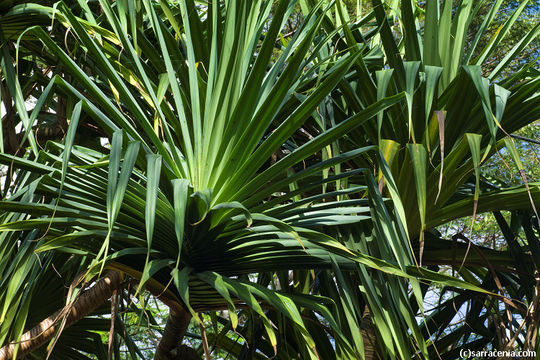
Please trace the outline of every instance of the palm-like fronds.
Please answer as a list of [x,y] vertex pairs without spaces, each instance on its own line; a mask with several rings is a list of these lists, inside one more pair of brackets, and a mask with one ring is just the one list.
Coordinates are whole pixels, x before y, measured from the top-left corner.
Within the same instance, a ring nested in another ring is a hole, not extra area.
[[[529,306],[532,276],[524,271],[514,276],[516,258],[505,251],[497,251],[455,242],[470,239],[470,234],[459,234],[451,241],[443,241],[436,227],[456,219],[486,212],[504,210],[533,210],[528,216],[535,224],[534,205],[539,200],[538,183],[528,183],[516,188],[494,185],[482,177],[481,165],[505,145],[510,151],[513,145],[508,135],[539,118],[538,75],[531,68],[534,64],[526,64],[516,75],[500,79],[500,75],[513,58],[538,35],[539,27],[531,29],[492,73],[483,75],[481,65],[507,33],[527,4],[522,2],[485,49],[477,49],[478,44],[499,6],[498,1],[472,42],[467,41],[467,30],[473,16],[484,3],[464,1],[454,7],[453,1],[426,2],[423,14],[413,1],[393,2],[372,1],[381,35],[371,39],[371,53],[380,44],[384,53],[378,53],[380,60],[367,63],[360,58],[353,66],[354,72],[339,87],[332,99],[319,109],[320,119],[314,126],[330,127],[377,100],[398,93],[405,93],[405,100],[378,114],[376,122],[370,122],[352,131],[333,145],[333,149],[344,151],[370,144],[378,144],[396,182],[416,259],[421,264],[437,271],[447,269],[438,265],[454,265],[462,277],[491,291],[503,293],[498,277],[508,276],[521,291],[512,294]],[[436,308],[433,322],[429,316],[420,326],[424,337],[437,340],[429,344],[431,356],[455,357],[459,350],[455,343],[462,341],[465,348],[473,333],[481,338],[479,348],[490,342],[497,348],[497,341],[504,338],[492,332],[493,324],[488,331],[465,330],[469,322],[481,323],[488,318],[469,313],[465,324],[444,341],[438,342],[458,312],[457,300],[443,291],[440,300],[445,300],[443,308]],[[367,53],[366,43],[355,24],[346,19],[346,9],[336,3],[336,21],[329,17],[324,24],[329,30],[344,22],[343,35],[335,47],[359,49]],[[363,157],[352,160],[358,167],[377,167],[377,160]],[[399,342],[399,335],[380,336],[380,341],[386,349]],[[461,296],[461,304],[472,304],[486,312],[472,293]],[[405,322],[406,314],[397,328],[414,333],[414,326]],[[498,301],[493,301],[487,311],[495,316],[499,314]],[[393,298],[387,302],[396,308],[399,301],[398,291],[392,291]],[[523,310],[511,309],[513,321],[520,321]],[[531,263],[524,247],[514,247],[514,254],[519,253]],[[433,297],[427,286],[422,288],[420,298]],[[365,248],[373,255],[383,252],[373,245]],[[374,321],[378,326],[385,321],[384,317],[375,317]],[[388,13],[396,16],[395,28],[388,18]],[[381,334],[387,331],[382,325],[376,330]],[[340,231],[347,234],[352,231],[340,226]],[[384,179],[380,178],[379,188],[384,189]],[[445,355],[443,350],[450,346],[454,348]],[[356,238],[361,237],[361,230],[355,230]]]
[[[290,2],[280,1],[268,21],[272,3],[238,1],[202,4],[141,1],[134,3],[99,1],[103,13],[98,19],[82,7],[87,20],[80,19],[62,1],[53,9],[30,4],[13,8],[9,18],[37,12],[55,19],[51,30],[29,26],[16,40],[25,46],[23,57],[33,56],[58,67],[46,84],[35,108],[24,124],[33,153],[26,156],[0,155],[13,172],[14,185],[5,184],[2,223],[2,323],[1,344],[16,340],[39,319],[35,301],[42,275],[56,271],[68,280],[81,273],[87,280],[109,268],[129,275],[166,302],[184,306],[196,319],[198,312],[228,309],[232,329],[238,328],[237,308],[248,307],[264,330],[264,338],[252,338],[249,344],[269,356],[335,357],[348,358],[364,353],[359,318],[353,314],[361,305],[349,297],[342,271],[360,266],[414,279],[419,275],[441,281],[438,275],[413,268],[409,253],[397,252],[390,262],[380,261],[319,231],[340,224],[371,222],[372,210],[387,211],[368,171],[353,170],[337,176],[362,185],[320,194],[319,189],[336,179],[324,176],[329,168],[375,151],[372,146],[354,150],[327,161],[318,161],[313,154],[404,98],[401,94],[381,99],[274,162],[272,158],[338,84],[361,54],[345,53],[338,57],[318,58],[314,57],[332,36],[318,33],[322,17],[314,16],[321,6],[314,8],[285,47],[275,47],[282,24],[292,9]],[[50,141],[41,152],[30,125],[43,108],[62,108],[69,126],[63,145]],[[3,68],[21,115],[24,97],[11,64],[11,55],[4,45]],[[403,233],[394,238],[395,246],[408,247],[400,220],[386,213],[387,220]],[[284,324],[292,335],[277,338],[272,323]],[[318,286],[314,268],[331,288],[328,298]],[[109,140],[110,149],[82,137],[89,134]],[[288,270],[305,285],[289,289]],[[71,266],[60,269],[52,267],[68,253]],[[320,342],[328,330],[336,343]],[[40,43],[47,49],[47,56],[35,51]],[[351,199],[342,203],[334,201],[345,194]],[[333,285],[331,269],[338,277],[338,286]],[[248,276],[259,272],[257,284]],[[72,345],[74,351],[91,351]],[[407,287],[400,285],[405,300]],[[382,238],[385,229],[374,232]],[[13,40],[19,33],[6,34]],[[342,314],[340,304],[349,309]],[[93,354],[103,356],[97,347]],[[283,291],[273,290],[277,283]],[[65,30],[65,39],[57,38]]]
[[[474,301],[475,311],[484,301],[496,304],[502,276],[504,285],[521,284],[505,295],[532,302],[528,276],[513,276],[512,260],[528,251],[510,234],[522,224],[497,219],[511,247],[511,253],[468,248],[441,239],[433,228],[450,220],[475,213],[504,209],[521,211],[538,198],[538,186],[494,189],[481,179],[479,167],[503,143],[503,137],[538,117],[538,78],[526,67],[513,77],[492,85],[478,67],[522,11],[523,5],[474,61],[477,39],[464,54],[466,26],[477,9],[465,0],[452,18],[450,0],[440,9],[427,5],[423,36],[418,36],[419,23],[408,0],[392,10],[401,19],[404,41],[396,43],[381,1],[374,1],[374,12],[352,24],[342,3],[299,1],[305,17],[287,40],[280,31],[294,8],[294,2],[246,1],[205,2],[99,1],[99,6],[79,0],[50,6],[27,3],[13,7],[3,17],[2,69],[12,115],[25,129],[10,143],[11,154],[0,154],[11,175],[2,190],[0,237],[0,345],[18,340],[21,334],[65,304],[54,290],[43,288],[43,282],[85,290],[72,279],[90,280],[107,269],[127,274],[126,287],[134,281],[171,307],[170,319],[196,317],[207,311],[224,327],[208,333],[210,342],[240,358],[256,357],[347,359],[373,355],[394,358],[429,357],[455,339],[470,340],[473,333],[463,326],[444,337],[445,326],[455,315],[455,304]],[[106,331],[103,307],[85,320],[89,326],[62,330],[52,356],[60,358],[108,357],[102,341],[88,330]],[[417,279],[463,291],[448,301],[441,292],[441,308],[418,325],[417,317],[429,287]],[[65,134],[63,142],[46,140],[38,130],[45,111],[54,116]],[[132,358],[140,356],[136,344],[122,328],[126,324],[112,310],[112,316]],[[437,273],[441,264],[455,264],[457,255],[467,256],[457,278]],[[537,26],[488,77],[495,80],[512,57],[538,33]],[[181,335],[178,331],[169,339],[166,330],[158,357],[172,349],[164,343]],[[487,315],[472,311],[467,320],[481,325]],[[522,225],[530,243],[538,236],[530,223]],[[27,115],[25,102],[32,94],[38,99],[35,108]],[[534,249],[521,270],[535,268]],[[51,299],[50,307],[42,309],[36,298]],[[233,341],[226,335],[233,330],[246,340]],[[25,16],[32,16],[34,27],[20,25]],[[501,274],[491,269],[490,261],[500,261]],[[14,57],[20,63],[28,68],[11,67]],[[450,243],[456,255],[448,257]],[[364,25],[377,26],[362,33]],[[381,198],[381,190],[394,201]],[[428,267],[418,267],[415,258]]]

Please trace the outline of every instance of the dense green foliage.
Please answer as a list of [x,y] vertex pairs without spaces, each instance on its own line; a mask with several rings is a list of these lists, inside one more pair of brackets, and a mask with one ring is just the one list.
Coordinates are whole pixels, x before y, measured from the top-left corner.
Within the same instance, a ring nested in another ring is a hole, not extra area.
[[[0,161],[6,170],[0,190],[0,345],[17,349],[21,335],[61,308],[69,310],[107,270],[121,273],[124,281],[111,298],[71,326],[61,327],[50,347],[30,348],[33,358],[70,359],[147,358],[175,336],[207,358],[267,359],[440,358],[454,360],[462,349],[540,349],[540,288],[539,205],[540,195],[534,145],[510,136],[534,137],[540,115],[540,78],[535,66],[540,24],[530,24],[530,2],[481,1],[429,2],[374,0],[368,5],[361,2],[230,0],[224,1],[66,0],[56,3],[49,1],[0,2],[2,101],[5,110],[0,135]],[[491,243],[479,238],[478,221],[488,222],[498,238]],[[160,318],[168,311],[170,319],[192,319],[185,334]],[[160,358],[172,358],[183,349],[174,342]],[[524,165],[520,153],[535,159]],[[499,171],[501,162],[513,170]]]

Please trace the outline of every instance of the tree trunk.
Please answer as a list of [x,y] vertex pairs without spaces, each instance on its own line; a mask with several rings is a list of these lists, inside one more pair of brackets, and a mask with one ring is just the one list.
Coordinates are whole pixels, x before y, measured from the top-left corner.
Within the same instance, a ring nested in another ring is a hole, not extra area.
[[377,359],[376,353],[377,345],[377,335],[372,321],[370,311],[366,306],[362,319],[361,328],[361,333],[363,338],[365,358],[367,360],[372,360]]
[[[186,332],[192,317],[191,314],[183,309],[176,309],[170,308],[169,315],[164,331],[163,336],[157,348],[155,356],[155,360],[189,359],[193,359],[193,357],[189,355],[189,350],[183,348],[181,342]],[[176,356],[173,354],[176,349]]]
[[[31,352],[51,339],[60,325],[62,319],[62,315],[67,313],[67,317],[65,327],[69,326],[93,311],[111,297],[114,290],[120,287],[122,279],[122,275],[116,271],[109,271],[90,288],[82,293],[71,305],[59,310],[22,335],[19,342],[20,346],[17,355],[21,357]],[[13,359],[16,343],[11,343],[0,348],[0,360],[9,360]]]

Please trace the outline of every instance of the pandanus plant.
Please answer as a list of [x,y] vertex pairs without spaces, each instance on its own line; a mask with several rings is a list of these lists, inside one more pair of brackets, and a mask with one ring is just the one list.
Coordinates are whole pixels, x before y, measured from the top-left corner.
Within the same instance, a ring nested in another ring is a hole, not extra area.
[[[409,357],[417,351],[427,355],[427,348],[409,303],[408,286],[421,299],[419,277],[452,286],[481,291],[480,287],[414,266],[398,190],[376,145],[367,145],[321,160],[320,151],[406,98],[406,93],[382,96],[326,131],[301,140],[303,126],[366,53],[347,50],[321,57],[321,51],[341,30],[320,31],[326,9],[320,2],[307,13],[295,32],[286,39],[280,31],[296,5],[290,1],[158,2],[147,0],[88,3],[81,0],[49,6],[29,3],[14,6],[2,16],[2,71],[14,123],[23,124],[9,151],[0,155],[9,171],[2,188],[0,239],[0,359],[49,354],[56,359],[120,356],[122,342],[133,359],[142,354],[127,328],[126,313],[152,325],[144,313],[144,289],[169,306],[169,317],[155,355],[161,359],[195,355],[181,343],[192,318],[201,324],[202,344],[198,351],[209,357],[209,343],[240,358],[255,357],[347,359],[364,356],[367,339],[360,310],[368,304],[382,314],[389,289],[381,293],[374,289],[370,273],[389,280],[399,295],[399,305],[410,314],[403,320],[413,331],[411,340],[397,334],[397,348],[389,352]],[[393,204],[382,198],[370,169],[351,168],[343,172],[335,169],[360,157],[377,158]],[[373,241],[388,242],[381,253],[371,256],[367,249],[331,229],[352,223]],[[34,124],[43,124],[45,115],[62,122],[62,139],[44,142]],[[348,271],[363,273],[363,284],[349,282]],[[216,327],[205,329],[202,313],[210,313]],[[96,331],[109,332],[108,350]],[[370,301],[353,296],[359,285]],[[29,113],[25,107],[32,96],[37,100]],[[20,24],[34,18],[36,26]],[[351,185],[335,187],[337,179]],[[54,338],[47,349],[38,346]],[[138,302],[129,300],[132,294],[140,295]],[[235,342],[226,334],[237,333]]]
[[[427,282],[422,290],[426,304],[438,298],[439,304],[421,323],[421,333],[430,340],[429,352],[432,357],[455,358],[461,349],[475,347],[481,350],[489,344],[497,349],[518,347],[537,350],[539,344],[534,339],[538,331],[538,259],[537,255],[539,183],[525,177],[512,133],[540,119],[539,79],[536,58],[513,74],[506,71],[516,57],[539,36],[540,25],[533,26],[494,67],[483,67],[527,8],[528,1],[520,1],[498,29],[491,29],[503,1],[495,1],[477,28],[470,29],[473,18],[488,4],[483,1],[441,2],[383,1],[373,0],[373,13],[353,22],[343,4],[336,4],[336,17],[326,17],[322,24],[328,30],[342,27],[342,36],[326,49],[352,49],[352,53],[363,52],[366,56],[356,59],[347,78],[320,108],[313,124],[314,128],[329,129],[378,100],[401,93],[405,93],[405,99],[378,113],[376,121],[367,122],[332,144],[331,151],[339,153],[374,144],[380,148],[394,178],[400,197],[415,259],[418,265],[448,273],[450,264],[453,274],[513,300],[495,300],[470,292],[455,292],[449,287],[430,292]],[[490,248],[471,244],[471,230],[453,234],[453,239],[444,239],[437,227],[470,215],[474,224],[477,214],[493,212],[505,241],[503,248]],[[380,349],[390,349],[399,342],[400,333],[411,332],[408,321],[392,321],[400,315],[372,311],[371,315]],[[496,154],[499,150],[509,153],[515,163],[516,175],[523,179],[521,186],[511,187],[496,179],[484,177],[481,166]],[[381,163],[369,156],[350,160],[356,167],[378,169]],[[348,238],[351,232],[361,239],[362,230],[346,225],[336,228]],[[361,30],[370,23],[379,29],[377,36],[365,39]],[[380,247],[366,241],[364,247],[370,255],[380,256]],[[398,308],[397,291],[392,291],[393,299],[384,300],[388,307]],[[379,188],[386,194],[384,177],[379,176]],[[512,211],[511,219],[502,215],[501,210]],[[372,300],[370,309],[376,309],[380,299]],[[377,288],[386,288],[386,280],[381,279]],[[351,275],[351,281],[362,279],[361,275]],[[420,318],[423,312],[412,312]],[[460,315],[465,306],[470,310]],[[451,326],[460,319],[465,321]],[[392,324],[384,328],[381,323]]]
[[[51,6],[27,2],[3,11],[2,94],[11,123],[2,160],[9,168],[3,188],[0,258],[0,354],[5,358],[28,353],[41,358],[49,350],[37,347],[53,337],[52,358],[120,357],[123,342],[131,358],[142,356],[140,344],[130,336],[128,314],[151,327],[154,319],[138,312],[146,305],[143,288],[169,306],[169,317],[155,355],[160,358],[207,355],[216,347],[238,358],[350,358],[375,356],[397,358],[452,356],[451,339],[472,339],[465,325],[444,338],[445,324],[454,318],[456,302],[475,301],[468,324],[474,319],[485,339],[483,302],[495,313],[496,298],[475,292],[498,291],[499,273],[486,270],[485,256],[499,261],[506,270],[504,284],[521,284],[509,296],[532,302],[529,277],[520,274],[535,264],[527,258],[516,277],[512,258],[527,251],[512,235],[522,224],[531,243],[535,235],[531,222],[514,220],[505,229],[515,252],[466,251],[458,242],[454,256],[449,258],[449,243],[436,238],[434,227],[456,217],[501,208],[522,209],[531,204],[525,187],[480,195],[479,164],[493,152],[502,136],[530,122],[538,112],[538,78],[528,68],[495,86],[482,78],[477,67],[460,68],[475,56],[459,54],[468,20],[474,15],[470,2],[463,2],[454,14],[449,1],[440,9],[427,2],[423,40],[411,1],[390,8],[403,21],[404,41],[396,44],[381,3],[374,1],[374,11],[353,24],[340,3],[298,1],[305,17],[294,32],[281,31],[294,9],[295,2],[244,1],[200,2],[76,0]],[[431,282],[466,292],[447,301],[420,324],[422,301]],[[180,343],[192,318],[204,325],[202,314],[210,314],[214,326],[203,329],[199,355]],[[428,270],[465,258],[460,280]],[[480,65],[507,30],[503,28],[476,61]],[[515,53],[537,35],[537,27],[517,47]],[[95,330],[109,333],[109,350]],[[33,96],[37,102],[28,114],[25,102]],[[537,198],[538,186],[529,183],[530,197]],[[384,54],[375,43],[382,38]],[[19,122],[23,131],[12,131]],[[134,292],[140,301],[129,301]]]

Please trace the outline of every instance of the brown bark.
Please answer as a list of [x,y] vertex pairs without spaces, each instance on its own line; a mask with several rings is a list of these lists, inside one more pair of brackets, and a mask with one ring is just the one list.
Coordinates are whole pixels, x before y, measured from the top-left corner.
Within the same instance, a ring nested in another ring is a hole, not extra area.
[[192,359],[193,357],[185,356],[190,352],[182,347],[181,342],[188,328],[192,315],[183,309],[173,309],[171,306],[168,320],[167,320],[162,338],[156,350],[155,359],[158,360],[170,360],[177,359],[180,354],[185,354],[179,359]]
[[[114,291],[120,287],[122,279],[122,275],[116,271],[109,271],[90,288],[79,295],[72,305],[59,310],[22,335],[18,343],[20,344],[18,353],[18,357],[22,357],[39,347],[51,339],[60,325],[62,319],[62,315],[67,316],[65,327],[69,326],[93,311],[111,297]],[[0,348],[0,360],[9,360],[13,359],[16,343],[11,343]]]
[[[121,287],[122,277],[121,273],[115,270],[110,270],[90,288],[83,292],[79,296],[71,305],[59,310],[22,335],[21,339],[17,342],[6,345],[0,349],[0,360],[12,360],[16,344],[20,344],[17,357],[21,359],[48,341],[54,336],[58,329],[68,327],[93,311],[110,298]],[[167,297],[155,289],[149,289],[155,296],[169,306],[170,312],[169,318],[166,324],[163,336],[156,351],[156,359],[165,360],[200,360],[200,357],[195,350],[181,343],[186,332],[192,316],[177,302]],[[67,316],[64,325],[61,321]]]
[[377,337],[369,309],[366,307],[363,314],[361,328],[361,333],[363,338],[364,346],[365,360],[372,360],[377,359],[376,355]]

